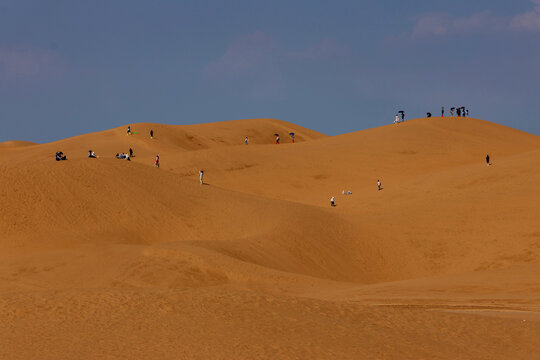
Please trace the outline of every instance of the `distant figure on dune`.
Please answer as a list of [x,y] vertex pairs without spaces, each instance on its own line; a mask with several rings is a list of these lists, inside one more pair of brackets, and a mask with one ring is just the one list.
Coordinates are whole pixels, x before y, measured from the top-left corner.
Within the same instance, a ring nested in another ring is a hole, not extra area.
[[280,140],[279,136],[280,135],[276,136],[276,144],[280,144]]
[[432,116],[433,115],[429,112],[427,112],[427,116],[428,118]]
[[403,123],[405,116],[405,115],[404,111],[399,111],[397,112],[401,114],[401,120]]
[[157,154],[155,160],[155,167],[158,168],[160,167],[159,158],[159,154]]
[[444,117],[444,105],[441,109],[441,117]]
[[487,166],[490,166],[491,165],[490,161],[490,157],[488,153],[486,156],[486,162]]
[[67,160],[67,156],[64,155],[63,152],[59,151],[57,153],[56,151],[55,159],[56,161]]
[[451,107],[450,109],[450,113],[452,117],[454,115],[454,111],[455,107]]
[[461,115],[461,108],[458,107],[456,110],[457,116],[460,117]]
[[399,122],[399,115],[396,114],[394,122],[394,124],[398,124]]
[[247,145],[248,145],[248,137],[246,136],[244,140],[244,144]]
[[466,110],[464,106],[462,106],[461,109],[461,113],[462,117],[465,117],[466,115]]
[[131,135],[131,128],[129,125],[127,128],[127,135]]
[[96,153],[91,150],[89,150],[88,153],[88,157],[91,158],[96,158],[98,157],[94,154]]
[[154,133],[152,129],[150,131],[150,138],[153,139],[153,137]]
[[200,184],[203,185],[203,179],[204,171],[202,170],[199,171]]
[[335,199],[333,195],[330,200],[331,206],[334,207],[335,207]]
[[377,181],[378,190],[380,191],[381,189],[381,183],[379,179]]
[[292,139],[292,143],[295,143],[295,133],[292,132],[288,134],[290,135]]
[[467,109],[466,112],[466,116],[469,117],[469,109]]
[[129,150],[129,153],[130,157],[133,157],[133,151],[131,147]]

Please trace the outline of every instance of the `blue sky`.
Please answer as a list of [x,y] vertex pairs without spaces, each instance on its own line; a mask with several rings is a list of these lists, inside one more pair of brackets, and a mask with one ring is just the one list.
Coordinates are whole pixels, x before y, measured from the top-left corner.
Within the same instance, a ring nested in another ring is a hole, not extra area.
[[441,106],[468,106],[471,115],[540,135],[540,117],[537,103],[540,96],[540,0],[416,1],[379,0],[367,1],[234,1],[148,1],[0,0],[0,141],[19,140],[45,142],[135,122],[186,124],[259,117],[279,118],[332,135],[388,124],[398,110],[405,110],[408,118],[424,116],[427,111],[439,115]]

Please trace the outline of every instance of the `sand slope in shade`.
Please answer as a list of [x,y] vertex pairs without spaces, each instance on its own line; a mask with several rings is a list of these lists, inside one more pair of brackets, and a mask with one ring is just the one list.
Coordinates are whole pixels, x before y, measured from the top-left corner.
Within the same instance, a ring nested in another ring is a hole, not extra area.
[[[49,143],[26,146],[0,144],[0,230],[0,359],[144,359],[298,358],[383,359],[454,358],[525,359],[540,358],[540,224],[540,137],[478,119],[462,118],[429,118],[332,137],[279,120],[258,119],[185,126],[132,123],[132,136],[123,127]],[[133,148],[133,161],[117,160],[113,155]],[[70,160],[56,163],[53,154],[60,149]],[[198,170],[204,169],[206,185],[198,184]],[[152,167],[155,154],[160,153],[161,169]],[[101,157],[97,159],[86,158],[89,148]],[[283,143],[275,146],[273,133],[279,133]],[[485,166],[485,153],[491,154],[492,166]],[[336,196],[337,208],[329,207],[330,196]],[[296,133],[296,143],[292,145],[288,132]],[[383,190],[377,191],[376,180],[381,179]],[[341,195],[341,190],[351,190],[353,195]]]

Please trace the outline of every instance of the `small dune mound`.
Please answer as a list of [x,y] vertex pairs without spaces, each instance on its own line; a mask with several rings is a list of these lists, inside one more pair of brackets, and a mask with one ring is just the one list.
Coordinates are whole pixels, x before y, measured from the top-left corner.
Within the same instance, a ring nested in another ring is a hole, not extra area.
[[15,148],[25,147],[30,146],[37,145],[36,143],[25,141],[7,141],[0,143],[0,149],[4,149]]

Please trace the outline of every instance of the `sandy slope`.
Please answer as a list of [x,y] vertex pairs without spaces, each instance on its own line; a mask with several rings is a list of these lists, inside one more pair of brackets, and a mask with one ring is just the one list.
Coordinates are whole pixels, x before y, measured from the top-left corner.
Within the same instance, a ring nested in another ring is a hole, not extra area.
[[[540,166],[540,137],[481,120],[458,118],[429,118],[332,137],[282,121],[267,119],[244,120],[189,126],[131,124],[135,134],[128,136],[124,127],[37,146],[0,145],[0,251],[0,359],[74,359],[281,358],[400,359],[437,358],[540,359],[540,221]],[[131,162],[115,159],[113,155],[132,148],[136,155]],[[66,152],[69,161],[54,162],[54,151]],[[198,184],[198,169],[204,169],[207,186]],[[161,169],[152,167],[155,154],[160,153]],[[100,155],[99,160],[85,157],[90,148]],[[492,155],[493,166],[485,166],[485,153]],[[275,146],[273,133],[281,134],[282,144]],[[337,208],[328,206],[331,195],[336,196]],[[292,131],[297,135],[295,145],[286,134]],[[376,179],[382,180],[383,190],[377,192]],[[341,189],[353,191],[353,195],[341,196]],[[153,129],[156,137],[150,140],[148,130]],[[251,138],[248,146],[243,145],[244,136]]]

